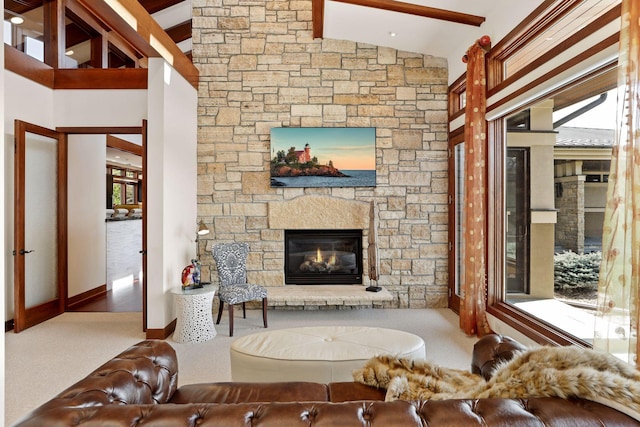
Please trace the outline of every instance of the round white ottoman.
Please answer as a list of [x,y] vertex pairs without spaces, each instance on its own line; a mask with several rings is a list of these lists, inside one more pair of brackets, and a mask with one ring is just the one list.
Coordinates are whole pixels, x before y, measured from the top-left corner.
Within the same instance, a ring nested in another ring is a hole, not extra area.
[[326,326],[295,328],[266,331],[239,338],[232,343],[230,351],[231,373],[232,381],[251,382],[301,381],[308,381],[324,383],[342,381],[353,381],[352,371],[362,367],[366,361],[377,355],[386,354],[409,358],[425,358],[426,354],[424,340],[413,334],[396,330],[372,327],[350,326]]

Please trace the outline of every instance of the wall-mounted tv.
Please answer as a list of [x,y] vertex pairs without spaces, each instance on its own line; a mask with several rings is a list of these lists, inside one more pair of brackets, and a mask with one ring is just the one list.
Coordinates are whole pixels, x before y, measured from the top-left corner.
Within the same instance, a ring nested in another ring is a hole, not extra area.
[[271,141],[271,154],[270,171],[272,187],[375,187],[376,183],[375,128],[314,128],[272,128],[270,133]]

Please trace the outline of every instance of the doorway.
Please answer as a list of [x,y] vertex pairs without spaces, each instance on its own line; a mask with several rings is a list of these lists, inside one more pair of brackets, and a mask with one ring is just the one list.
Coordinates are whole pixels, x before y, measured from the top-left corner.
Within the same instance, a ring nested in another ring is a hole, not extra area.
[[[72,264],[76,270],[92,270],[81,265],[93,256],[89,251],[69,262],[70,240],[82,249],[90,247],[92,242],[91,236],[71,219],[70,213],[76,211],[86,214],[86,207],[92,203],[83,203],[89,193],[96,192],[95,187],[85,188],[70,196],[69,164],[82,165],[87,172],[87,158],[69,153],[69,140],[82,135],[100,137],[103,145],[107,134],[137,134],[140,138],[142,161],[141,178],[146,166],[146,121],[139,127],[87,128],[60,128],[53,130],[16,120],[15,125],[16,151],[14,169],[15,180],[14,203],[14,314],[13,325],[16,333],[72,309],[78,302],[87,303],[106,293],[104,276],[91,283],[89,290],[69,289],[69,277],[76,272],[69,269]],[[123,295],[121,299],[128,307],[112,311],[142,311],[142,330],[146,332],[146,284],[141,279],[130,291],[130,295]],[[142,278],[146,269],[146,215],[143,210],[140,217],[142,241],[135,255],[142,260]],[[104,234],[105,221],[104,184],[99,191],[99,199],[95,204],[99,210],[99,217],[94,228]],[[142,180],[137,198],[146,201],[146,182]],[[86,176],[80,171],[72,181],[83,182]],[[95,168],[104,181],[104,157],[101,166]],[[93,142],[89,137],[84,144],[89,146]],[[81,199],[71,204],[69,198]]]
[[[104,271],[99,289],[91,290],[86,294],[86,298],[78,298],[69,311],[110,312],[142,312],[143,322],[143,330],[146,330],[146,285],[144,281],[146,266],[146,213],[143,205],[146,201],[146,183],[143,178],[145,171],[146,121],[142,121],[144,126],[133,128],[61,128],[72,137],[82,137],[87,143],[100,144],[98,150],[102,150],[101,163],[96,165],[94,173],[101,178],[101,184],[97,184],[93,190],[98,196],[91,203],[97,207],[102,236]],[[116,259],[126,262],[126,275],[115,276],[110,274],[110,265]],[[114,205],[113,190],[116,185],[119,189],[118,203]],[[91,137],[96,138],[95,142],[91,141]]]

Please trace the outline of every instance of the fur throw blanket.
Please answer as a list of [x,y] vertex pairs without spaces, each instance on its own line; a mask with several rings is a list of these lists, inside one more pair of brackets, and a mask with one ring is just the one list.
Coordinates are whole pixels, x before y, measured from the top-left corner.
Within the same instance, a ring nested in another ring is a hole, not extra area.
[[573,347],[543,347],[517,353],[513,359],[498,366],[490,380],[486,382],[482,377],[463,370],[444,368],[424,360],[412,360],[383,355],[370,359],[364,367],[353,372],[354,380],[367,385],[387,389],[385,401],[397,400],[475,398],[523,398],[556,396],[562,398],[576,397],[601,402],[606,399],[640,413],[640,371],[609,354]]

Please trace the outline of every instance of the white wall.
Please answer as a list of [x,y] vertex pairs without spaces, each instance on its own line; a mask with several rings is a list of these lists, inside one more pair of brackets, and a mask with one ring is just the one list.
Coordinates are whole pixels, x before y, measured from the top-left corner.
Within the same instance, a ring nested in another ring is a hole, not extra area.
[[106,228],[105,224],[106,192],[106,135],[69,135],[68,142],[68,212],[68,296],[71,297],[105,284],[106,278]]
[[148,67],[149,71],[148,100],[149,109],[148,120],[147,172],[148,198],[145,205],[149,213],[159,212],[163,215],[148,215],[147,250],[147,277],[148,329],[162,329],[174,319],[170,288],[180,285],[180,277],[182,270],[195,255],[195,246],[197,203],[196,193],[197,173],[197,91],[162,59],[150,57]]
[[[43,86],[26,79],[14,73],[4,70],[3,76],[4,92],[4,154],[3,169],[4,185],[4,251],[3,258],[5,266],[4,277],[5,288],[4,301],[5,312],[4,319],[8,320],[13,318],[14,309],[13,290],[13,257],[12,252],[14,248],[13,194],[14,190],[13,184],[14,180],[14,121],[18,119],[50,128],[53,128],[53,91]],[[37,103],[38,108],[34,108],[34,102]]]
[[96,127],[141,126],[142,120],[147,118],[147,90],[55,90],[54,95],[55,109],[54,114],[54,121],[56,125],[61,127],[70,126],[92,126]]

